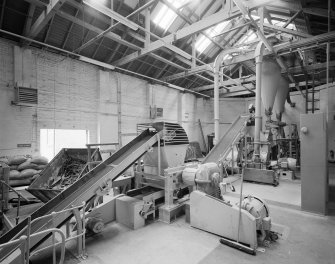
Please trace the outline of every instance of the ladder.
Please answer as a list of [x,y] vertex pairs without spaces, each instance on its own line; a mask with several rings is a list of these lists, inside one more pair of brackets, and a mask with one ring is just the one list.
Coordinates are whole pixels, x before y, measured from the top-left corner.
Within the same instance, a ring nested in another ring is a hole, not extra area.
[[308,113],[313,113],[318,110],[320,110],[320,90],[316,90],[315,87],[316,80],[315,79],[315,75],[318,75],[318,82],[320,79],[319,72],[315,72],[314,70],[312,77],[312,87],[309,92],[309,90],[307,84],[306,85],[306,100],[305,105],[306,107],[305,112]]

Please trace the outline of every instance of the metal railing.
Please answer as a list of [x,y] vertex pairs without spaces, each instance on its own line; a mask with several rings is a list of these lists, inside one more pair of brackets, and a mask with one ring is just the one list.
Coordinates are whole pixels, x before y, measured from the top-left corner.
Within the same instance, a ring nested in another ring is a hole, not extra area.
[[[84,259],[86,258],[85,249],[85,207],[86,203],[84,201],[83,204],[79,206],[74,206],[71,208],[67,209],[57,212],[53,212],[50,214],[38,217],[31,221],[31,216],[28,217],[28,224],[23,228],[21,233],[26,230],[26,235],[22,235],[21,237],[3,244],[0,244],[0,253],[2,250],[6,251],[6,247],[10,249],[14,247],[17,248],[12,253],[16,251],[18,247],[21,251],[20,258],[22,264],[28,264],[30,257],[39,253],[47,249],[52,248],[52,254],[53,264],[56,264],[56,246],[61,245],[61,254],[59,264],[62,264],[64,260],[65,244],[67,242],[74,239],[77,239],[77,245],[78,257]],[[67,213],[71,211],[76,220],[77,234],[71,237],[70,233],[69,220],[66,224],[66,235],[63,231],[56,227],[56,221],[54,221],[57,215]],[[36,237],[42,237],[37,241],[39,241],[50,235],[51,232],[52,238],[52,244],[48,246],[41,248],[30,253],[31,240]],[[47,229],[33,234],[31,234],[31,225],[36,222],[45,219],[51,219],[52,228]],[[56,241],[55,233],[59,233],[61,237],[61,242]]]
[[[19,214],[20,208],[21,198],[27,202],[30,202],[27,199],[18,192],[12,187],[4,181],[2,180],[0,180],[0,183],[2,191],[2,197],[4,197],[4,190],[3,186],[5,185],[6,186],[18,196],[17,211],[15,221],[16,219],[16,226],[19,222]],[[4,210],[2,207],[2,212],[4,212]]]
[[[35,255],[46,249],[50,247],[54,247],[54,250],[56,245],[60,245],[61,247],[60,258],[58,264],[63,264],[64,260],[65,252],[65,243],[66,241],[64,233],[59,229],[57,228],[51,228],[28,236],[24,235],[22,236],[18,239],[2,244],[0,244],[0,250],[5,248],[14,246],[18,248],[21,252],[19,255],[19,259],[20,263],[25,264],[29,264],[29,260],[31,256]],[[53,245],[40,249],[30,254],[29,248],[30,240],[33,238],[40,236],[44,237],[47,233],[52,233],[53,237],[55,236],[55,233],[59,233],[61,237],[61,242],[53,244]],[[55,249],[53,252],[53,264],[56,264],[56,260]],[[17,260],[16,257],[15,260]]]

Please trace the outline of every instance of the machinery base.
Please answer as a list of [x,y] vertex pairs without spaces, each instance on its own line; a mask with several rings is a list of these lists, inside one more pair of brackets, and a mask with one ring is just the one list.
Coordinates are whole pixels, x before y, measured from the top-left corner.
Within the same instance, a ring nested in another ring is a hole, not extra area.
[[159,208],[159,220],[165,223],[171,224],[170,223],[172,222],[179,216],[184,214],[185,212],[185,203],[180,203],[182,204],[177,204],[170,206],[164,205]]
[[271,170],[260,169],[252,168],[244,168],[243,180],[248,181],[261,183],[270,184],[274,186],[277,186],[279,183],[278,178],[275,171]]

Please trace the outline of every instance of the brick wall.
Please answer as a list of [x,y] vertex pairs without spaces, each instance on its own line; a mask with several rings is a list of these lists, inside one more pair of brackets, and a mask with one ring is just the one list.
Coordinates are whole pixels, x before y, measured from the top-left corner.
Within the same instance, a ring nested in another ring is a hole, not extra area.
[[[14,65],[18,65],[17,55],[14,55],[15,43],[0,38],[0,155],[30,154],[39,153],[39,129],[80,129],[89,130],[90,143],[103,142],[117,142],[121,139],[123,146],[136,136],[136,124],[140,123],[157,121],[180,122],[187,132],[191,140],[198,140],[197,121],[195,108],[197,99],[194,95],[180,93],[180,91],[163,86],[150,84],[144,80],[111,71],[105,71],[96,66],[66,57],[38,49],[31,48],[29,59],[25,58],[26,51],[22,48],[16,48],[16,53],[21,51],[23,55],[22,67],[24,79],[25,85],[30,84],[32,88],[38,88],[38,105],[34,107],[15,106],[10,104],[14,97],[14,83],[18,79]],[[163,117],[154,120],[150,119],[149,112],[150,105],[164,108]],[[32,148],[16,148],[19,143],[32,143]],[[121,93],[118,101],[118,86]],[[119,108],[122,112],[119,117]]]

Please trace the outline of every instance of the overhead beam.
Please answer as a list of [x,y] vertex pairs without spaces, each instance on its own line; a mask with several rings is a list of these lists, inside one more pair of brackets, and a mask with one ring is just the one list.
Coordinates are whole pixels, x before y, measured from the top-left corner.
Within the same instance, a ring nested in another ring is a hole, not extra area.
[[[222,82],[220,82],[220,87],[225,89],[227,92],[227,88],[230,91],[226,93],[231,95],[229,96],[245,95],[251,93],[247,91],[246,90],[244,86],[243,88],[242,83],[245,87],[246,84],[249,89],[253,90],[254,85],[249,83],[252,82],[256,80],[255,76],[250,76],[250,77],[238,79],[234,79],[226,80]],[[319,63],[321,64],[317,64],[305,66],[307,71],[313,71],[326,68],[326,63]],[[210,85],[200,86],[193,89],[194,91],[201,92],[212,90],[213,90],[214,87],[211,83]],[[296,67],[291,67],[287,69],[292,73],[301,72],[303,67],[300,66]],[[306,85],[306,81],[302,81],[304,82],[294,83],[290,83],[289,86],[290,88],[294,88],[298,85],[299,86],[305,87]],[[331,61],[329,65],[331,66],[329,67],[334,67],[335,65],[335,61]],[[312,83],[313,82],[309,81],[308,80],[307,85],[311,85]],[[236,86],[226,87],[230,85],[234,85]],[[325,78],[321,81],[326,82]]]
[[283,28],[285,28],[290,24],[301,14],[302,10],[297,11],[291,18],[289,18],[283,26]]
[[4,19],[4,13],[6,4],[6,0],[3,0],[1,11],[0,20],[0,30],[2,28]]
[[[99,34],[104,31],[103,30],[92,25],[88,23],[86,23],[76,17],[74,17],[63,11],[58,10],[57,15],[66,19],[76,24],[84,27],[98,34]],[[121,44],[129,47],[135,50],[140,50],[141,48],[136,45],[122,39],[121,36],[112,32],[108,32],[105,36],[105,37],[110,39]]]
[[28,16],[27,16],[24,28],[24,35],[26,36],[28,35],[31,28],[32,21],[33,17],[36,7],[36,5],[32,3],[30,3],[28,12]]
[[[273,46],[274,51],[280,54],[282,53],[291,52],[291,50],[304,47],[310,45],[314,45],[315,43],[319,43],[319,45],[335,38],[335,30],[334,32],[326,33],[315,36],[308,38],[303,39],[290,42],[283,43]],[[162,79],[169,81],[175,79],[182,78],[192,74],[197,73],[204,71],[212,71],[212,67],[213,63],[209,63],[204,65],[198,66],[185,72],[178,73],[170,76],[165,77]],[[254,52],[247,52],[247,53],[235,56],[231,60],[226,62],[226,66],[234,65],[240,63],[254,59]],[[264,52],[264,56],[272,54],[272,52],[266,49]],[[287,71],[282,71],[285,72]]]
[[[307,14],[323,17],[328,18],[328,11],[327,9],[317,8],[303,8],[302,11]],[[335,19],[335,13],[333,12],[331,12],[330,15],[331,19]]]
[[[220,86],[220,90],[221,88],[227,92],[245,91],[247,95],[248,94],[251,92],[247,90],[249,90],[253,91],[255,87],[255,85],[249,83],[242,86],[243,85],[238,85],[230,87],[227,88],[227,87]],[[206,86],[197,87],[191,90],[193,90],[197,92],[202,92],[206,91],[213,90],[213,85],[204,85]]]
[[163,78],[164,81],[171,81],[177,79],[186,77],[190,75],[200,73],[204,71],[208,71],[213,72],[213,69],[211,65],[207,64],[205,65],[197,66],[193,68],[184,70],[184,71],[179,73],[168,76]]
[[[317,71],[315,70],[325,69],[327,67],[327,63],[326,62],[324,63],[316,63],[311,65],[307,65],[303,67],[300,66],[288,68],[288,71],[293,74],[298,73],[304,72],[303,71],[303,69],[307,71],[308,72]],[[335,65],[335,61],[330,61],[329,63],[329,67],[334,67]]]
[[105,66],[109,69],[117,69],[128,74],[131,74],[147,80],[150,80],[167,86],[168,87],[179,90],[179,91],[191,93],[202,97],[209,98],[209,96],[181,87],[168,83],[162,81],[136,72],[131,71],[118,67],[113,67],[115,66],[109,64],[105,64],[100,61],[93,60],[90,58],[84,57],[67,50],[62,49],[55,46],[51,45],[41,42],[35,40],[24,36],[0,29],[0,33],[3,33],[18,38],[26,40],[24,41],[32,42],[37,44],[65,54],[71,55],[75,57],[84,61],[98,65],[105,65],[101,67]]
[[54,15],[57,10],[59,10],[59,9],[65,1],[66,0],[50,0],[49,4],[47,5],[46,10],[42,11],[42,12],[33,25],[32,25],[30,30],[28,34],[29,37],[32,38],[36,37],[39,33],[48,23]]
[[181,70],[185,70],[186,69],[182,66],[169,60],[162,57],[153,53],[151,53],[150,56],[165,63],[170,65],[176,68]]
[[[233,8],[229,14],[226,10],[222,10],[210,16],[206,17],[201,20],[183,28],[179,30],[174,33],[164,37],[151,43],[148,48],[141,49],[140,51],[130,54],[119,60],[113,63],[117,66],[120,66],[128,63],[149,53],[161,48],[165,46],[171,48],[173,42],[180,39],[187,37],[200,32],[209,28],[221,22],[235,18],[243,14],[236,9],[238,8]],[[251,10],[267,4],[271,2],[279,2],[275,0],[248,0],[247,5],[248,9]]]
[[48,26],[44,39],[43,43],[44,41],[46,43],[50,33],[51,29],[55,16],[53,16],[48,25]]
[[[169,1],[165,0],[160,0],[173,11],[181,18],[190,25],[193,24],[193,21],[187,16],[182,13],[180,9],[175,8]],[[219,43],[213,38],[209,36],[206,32],[204,32],[200,33],[209,39],[209,40],[217,46],[222,49],[224,49],[224,46],[223,46]],[[225,46],[226,43],[227,45],[227,41],[223,40]]]
[[240,85],[256,81],[256,78],[253,74],[252,76],[248,76],[236,79],[231,79],[220,82],[220,85],[225,86],[234,85],[239,84]]
[[[280,56],[279,57],[277,53],[274,49],[272,45],[267,39],[264,35],[262,31],[260,29],[257,24],[252,17],[249,10],[247,10],[246,6],[243,4],[241,0],[233,0],[238,7],[244,15],[248,16],[256,30],[257,30],[257,34],[264,44],[264,45],[270,52],[275,54],[276,56],[276,60],[279,65],[282,69],[287,71],[287,67],[288,68],[286,64]],[[288,78],[289,78],[291,82],[295,82],[294,78],[288,71]]]
[[[224,89],[220,89],[220,96],[223,97],[229,97],[246,95],[250,94],[250,93],[241,87],[236,87],[236,88],[231,90],[228,92],[227,93]],[[308,81],[307,84],[306,81],[304,81],[296,84],[292,83],[289,84],[289,88],[303,87],[306,87],[306,84],[312,86],[312,81]],[[324,87],[324,85],[322,85],[315,88],[319,88],[319,89]],[[256,88],[251,88],[251,90],[254,90]],[[324,82],[327,80],[323,79]],[[205,93],[206,95],[206,92],[202,92]]]
[[95,1],[94,4],[91,2],[84,0],[83,1],[83,3],[88,6],[104,14],[126,26],[133,30],[138,30],[139,26],[135,23],[123,16],[109,8],[103,5],[98,3],[98,1]]
[[277,26],[264,23],[263,26],[267,28],[271,29],[277,32],[282,32],[287,33],[292,35],[301,37],[304,38],[308,38],[313,36],[311,35],[303,32],[295,31],[297,30],[292,30],[282,27]]
[[[64,49],[66,45],[71,32],[73,27],[75,23],[71,21],[71,23],[66,33],[64,40],[62,44],[62,49]],[[79,9],[77,9],[75,14],[74,17],[75,19],[79,13]]]
[[[79,52],[83,49],[94,43],[94,42],[103,37],[107,34],[111,32],[111,30],[115,28],[121,24],[121,22],[117,22],[117,23],[110,25],[112,24],[108,23],[109,27],[99,34],[77,48],[74,52]],[[134,11],[126,17],[123,18],[126,19],[128,20],[131,16],[132,16],[138,13],[147,8],[151,5],[155,3],[158,0],[151,0],[151,1],[145,4]],[[142,27],[133,22],[131,23],[133,23],[136,25],[137,29],[140,28],[142,29]],[[118,14],[118,13],[112,10],[107,8],[107,9],[112,11],[113,12]]]

